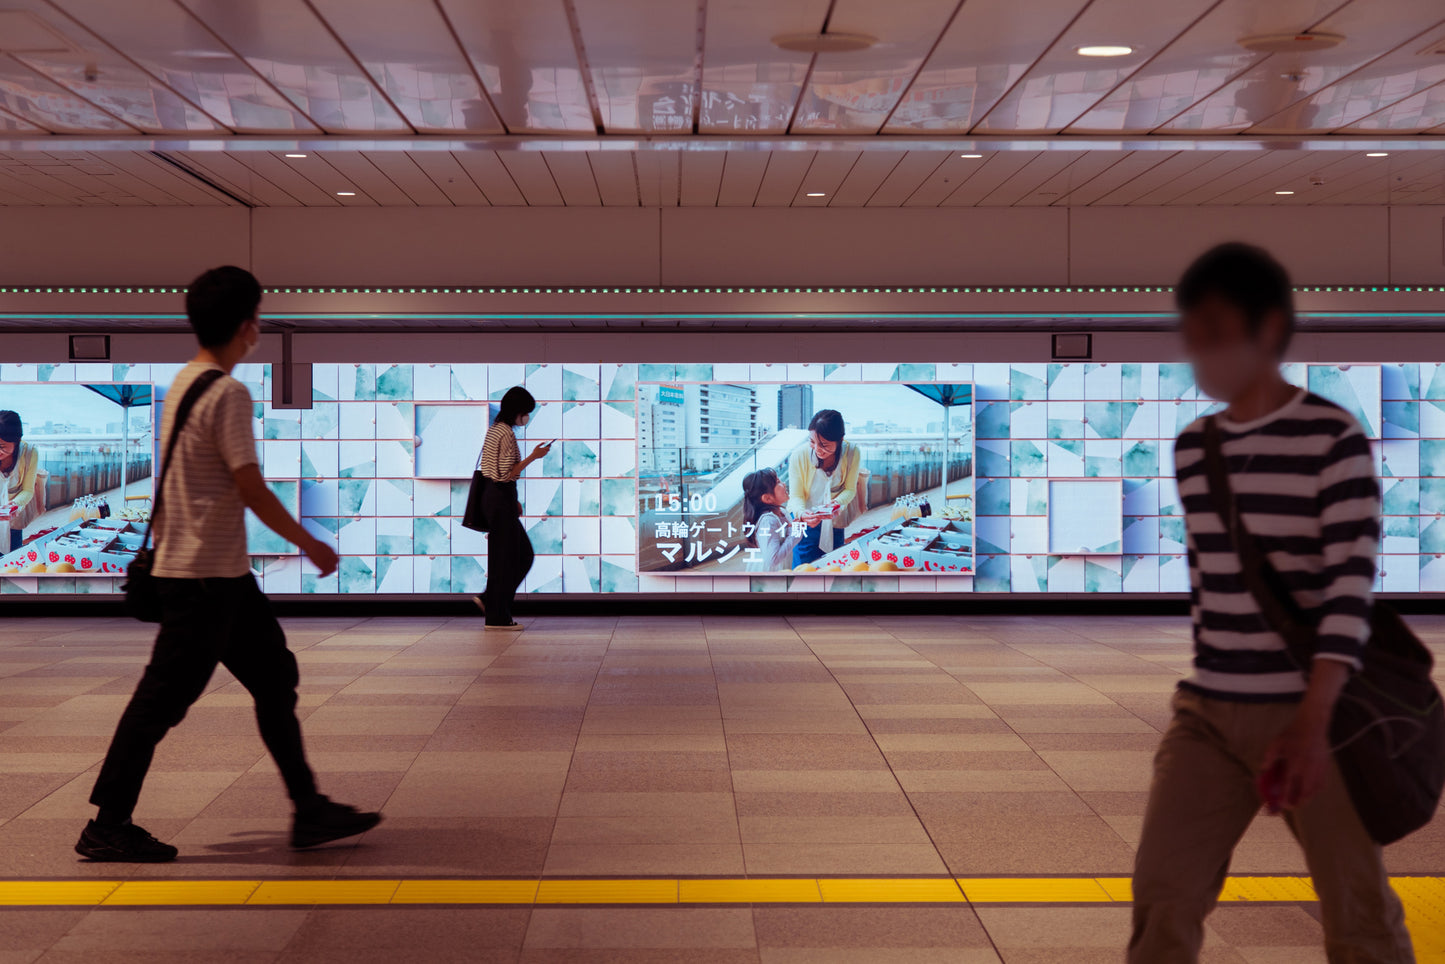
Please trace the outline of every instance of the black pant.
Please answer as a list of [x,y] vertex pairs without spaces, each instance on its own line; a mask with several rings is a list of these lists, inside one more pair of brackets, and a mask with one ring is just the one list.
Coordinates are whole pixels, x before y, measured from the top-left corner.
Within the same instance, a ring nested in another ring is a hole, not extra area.
[[168,730],[178,724],[205,689],[217,665],[224,665],[252,695],[261,737],[280,770],[291,799],[301,805],[316,798],[315,779],[305,757],[300,726],[295,714],[299,676],[297,661],[287,647],[285,635],[252,575],[232,578],[188,579],[157,579],[164,613],[150,661],[119,723],[90,799],[109,816],[127,817],[135,807],[155,749]]
[[519,515],[516,483],[489,482],[483,496],[483,514],[488,527],[488,565],[486,586],[482,596],[485,607],[487,624],[504,625],[512,622],[511,607],[515,593],[533,564],[534,551]]

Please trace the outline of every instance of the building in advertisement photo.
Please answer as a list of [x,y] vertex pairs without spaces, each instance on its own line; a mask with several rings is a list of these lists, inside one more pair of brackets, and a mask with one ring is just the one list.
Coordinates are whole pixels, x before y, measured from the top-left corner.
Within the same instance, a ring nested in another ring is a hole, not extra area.
[[638,411],[638,448],[639,466],[644,474],[666,474],[679,472],[683,464],[683,449],[687,446],[685,408],[686,395],[681,385],[646,385],[639,396]]
[[702,472],[723,468],[740,458],[750,450],[760,437],[757,394],[754,387],[715,383],[698,383],[685,386],[687,401],[686,405],[688,458],[685,463]]
[[791,384],[781,386],[778,391],[777,410],[777,429],[798,428],[806,428],[814,413],[814,403],[813,386],[806,384]]

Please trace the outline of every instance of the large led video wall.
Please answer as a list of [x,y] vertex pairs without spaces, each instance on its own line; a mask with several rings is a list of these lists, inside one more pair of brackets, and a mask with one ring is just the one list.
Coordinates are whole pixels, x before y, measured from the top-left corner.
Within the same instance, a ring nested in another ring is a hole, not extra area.
[[[280,499],[341,552],[340,571],[323,579],[286,544],[249,519],[253,567],[267,592],[279,594],[457,594],[478,592],[485,582],[485,537],[460,526],[470,474],[496,401],[509,386],[523,384],[541,401],[521,444],[560,439],[546,458],[530,467],[519,490],[537,561],[523,588],[529,593],[864,592],[1156,593],[1188,590],[1183,523],[1172,480],[1172,439],[1186,423],[1211,409],[1182,363],[1001,364],[877,362],[794,364],[450,364],[318,364],[313,367],[313,406],[304,410],[273,409],[268,366],[238,368],[256,400],[254,425],[264,472]],[[0,545],[0,590],[9,593],[112,593],[122,580],[99,564],[126,550],[148,506],[154,432],[176,365],[2,364],[0,410],[17,410],[38,457],[34,504],[12,518],[20,553]],[[1445,591],[1445,365],[1405,362],[1385,365],[1290,365],[1287,376],[1353,411],[1375,441],[1385,509],[1379,589],[1391,592]],[[850,455],[826,482],[819,482],[811,422],[824,409],[839,413]],[[83,401],[81,412],[48,415],[42,391]],[[799,539],[768,557],[754,546],[761,520],[765,538]],[[816,521],[829,524],[802,556],[794,553]],[[763,478],[744,491],[744,479],[764,469],[777,476],[770,497]]]

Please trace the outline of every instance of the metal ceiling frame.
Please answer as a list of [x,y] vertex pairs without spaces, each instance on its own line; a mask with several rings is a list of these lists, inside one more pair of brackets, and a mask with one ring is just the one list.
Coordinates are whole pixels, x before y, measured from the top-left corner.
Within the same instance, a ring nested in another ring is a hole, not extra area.
[[[945,324],[971,330],[1004,318],[1007,326],[1032,318],[1078,317],[1097,329],[1172,322],[1174,307],[1171,287],[1132,285],[1095,287],[1037,286],[835,287],[704,286],[692,287],[446,287],[368,288],[336,286],[268,288],[262,318],[274,323],[300,324],[333,332],[371,323],[390,329],[410,321],[428,329],[438,322],[473,330],[506,323],[537,327],[586,328],[634,327],[638,320],[678,327],[736,324],[796,330],[828,321],[846,326],[919,324],[934,330]],[[0,316],[7,329],[64,330],[82,323],[100,324],[123,319],[146,325],[179,323],[180,287],[131,287],[109,286],[38,287],[0,286]],[[1379,286],[1300,286],[1295,293],[1299,310],[1314,326],[1343,324],[1358,331],[1366,318],[1369,331],[1445,331],[1445,285],[1383,285]]]
[[1157,135],[1116,137],[1065,135],[1021,137],[1014,136],[852,135],[827,136],[785,135],[734,136],[730,135],[601,136],[591,135],[312,135],[296,137],[275,135],[130,136],[0,133],[0,152],[106,151],[310,151],[319,152],[390,151],[556,151],[660,151],[664,152],[725,151],[781,152],[790,151],[906,152],[911,151],[1067,151],[1343,151],[1445,151],[1445,135],[1358,136],[1354,135],[1273,135],[1229,136]]

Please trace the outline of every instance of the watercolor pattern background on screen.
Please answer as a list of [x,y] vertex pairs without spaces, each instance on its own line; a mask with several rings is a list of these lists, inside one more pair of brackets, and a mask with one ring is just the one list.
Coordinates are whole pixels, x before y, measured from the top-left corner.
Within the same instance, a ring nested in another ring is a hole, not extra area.
[[[520,487],[526,528],[539,555],[522,589],[529,593],[804,592],[1186,592],[1187,580],[1183,521],[1172,481],[1172,443],[1179,430],[1215,405],[1198,394],[1187,365],[1176,363],[849,363],[792,364],[317,364],[313,370],[313,408],[299,411],[270,408],[270,367],[244,364],[236,372],[253,393],[256,442],[269,485],[308,528],[339,547],[339,572],[323,578],[253,519],[248,520],[253,566],[267,592],[278,594],[444,594],[477,592],[485,582],[485,536],[459,526],[470,475],[492,403],[511,385],[523,384],[542,402],[522,443],[560,439],[545,459],[531,467]],[[836,573],[685,575],[637,571],[639,480],[639,382],[956,382],[973,384],[973,573]],[[1385,501],[1378,590],[1403,593],[1445,591],[1445,365],[1406,362],[1378,365],[1292,364],[1286,377],[1342,405],[1364,424],[1373,441]],[[0,365],[0,408],[7,382],[154,382],[161,393],[180,366],[108,364]],[[121,577],[0,574],[0,591],[8,593],[115,593]],[[1054,483],[1109,481],[1074,491],[1088,500],[1067,499],[1072,511],[1117,521],[1117,548],[1107,533],[1069,532]],[[1058,540],[1080,535],[1105,541],[1066,553]]]

